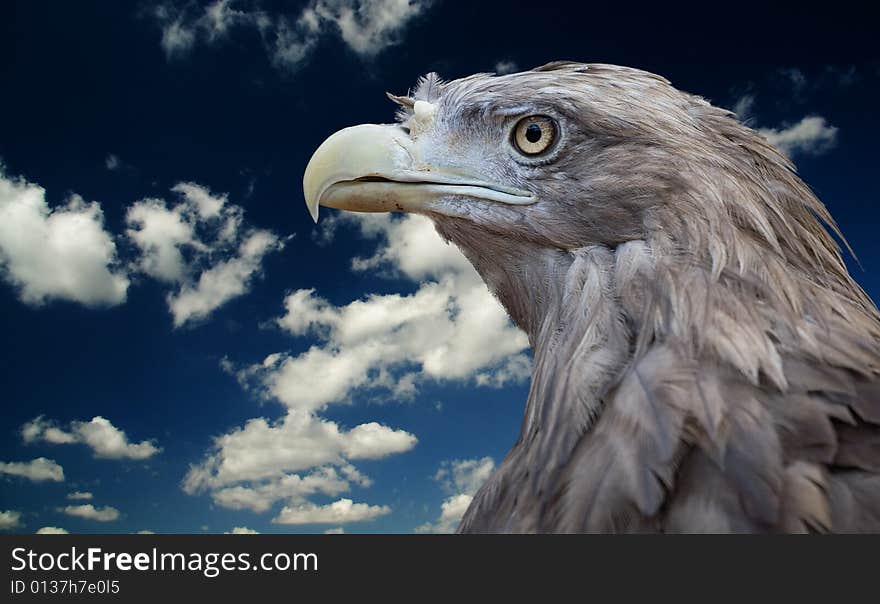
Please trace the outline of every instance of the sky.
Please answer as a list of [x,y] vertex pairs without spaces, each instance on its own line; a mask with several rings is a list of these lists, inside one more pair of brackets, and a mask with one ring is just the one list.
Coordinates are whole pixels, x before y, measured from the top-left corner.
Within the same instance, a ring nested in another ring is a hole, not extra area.
[[452,531],[472,496],[516,439],[528,390],[530,359],[526,338],[511,323],[459,252],[441,241],[429,223],[415,216],[341,214],[326,209],[315,226],[302,199],[301,177],[313,149],[338,128],[365,122],[391,122],[395,111],[384,92],[404,93],[429,70],[449,79],[487,71],[506,73],[561,59],[622,64],[662,74],[682,89],[733,110],[794,160],[801,175],[830,209],[859,259],[847,258],[852,273],[874,299],[880,299],[880,262],[877,155],[880,64],[872,19],[858,9],[812,12],[735,4],[723,15],[687,7],[646,10],[588,3],[319,0],[300,2],[213,0],[206,2],[4,2],[0,11],[0,324],[0,530],[15,532],[155,533],[399,533]]

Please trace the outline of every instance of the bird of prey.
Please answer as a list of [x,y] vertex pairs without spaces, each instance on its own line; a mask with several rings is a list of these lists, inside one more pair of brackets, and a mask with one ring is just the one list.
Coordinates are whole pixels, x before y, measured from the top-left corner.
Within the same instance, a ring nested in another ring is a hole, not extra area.
[[459,247],[530,342],[533,353],[532,381],[519,438],[487,483],[475,494],[458,532],[744,532],[880,532],[880,312],[846,269],[833,233],[841,236],[829,212],[797,175],[792,164],[759,134],[737,121],[732,113],[679,90],[658,75],[620,66],[556,62],[530,71],[505,75],[479,74],[446,83],[430,73],[406,96],[389,95],[399,106],[397,124],[356,126],[334,133],[315,152],[304,174],[304,196],[315,220],[319,205],[351,211],[421,213],[432,220],[441,236]]

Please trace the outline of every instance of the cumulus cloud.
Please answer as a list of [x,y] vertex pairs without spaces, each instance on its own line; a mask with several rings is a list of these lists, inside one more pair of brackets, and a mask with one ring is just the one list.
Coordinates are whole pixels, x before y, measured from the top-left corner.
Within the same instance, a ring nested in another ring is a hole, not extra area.
[[97,202],[86,202],[81,196],[73,195],[62,205],[49,208],[44,188],[20,178],[8,177],[0,164],[0,277],[17,289],[20,298],[25,304],[40,305],[51,299],[73,301],[88,306],[111,306],[125,302],[129,281],[118,265],[116,247],[112,236],[104,230],[102,209]]
[[97,416],[88,421],[72,421],[67,428],[60,427],[57,423],[42,416],[38,417],[23,425],[20,431],[23,439],[26,443],[43,442],[53,444],[83,444],[91,448],[95,456],[100,458],[141,460],[149,458],[162,450],[147,439],[139,443],[130,443],[125,432],[116,427],[106,418]]
[[[835,147],[839,130],[823,117],[815,115],[807,115],[795,123],[784,123],[780,126],[757,128],[758,132],[783,153],[789,157],[801,154],[819,155]],[[757,96],[751,92],[741,96],[731,108],[739,120],[752,126],[757,121],[755,110]],[[795,95],[799,95],[807,89],[809,81],[804,73],[798,69],[791,68],[778,71],[780,75],[788,81]],[[811,84],[814,89],[825,85],[820,80]]]
[[[263,258],[269,253],[283,248],[283,241],[270,231],[251,228],[243,223],[243,208],[227,203],[227,195],[214,195],[204,186],[185,182],[171,188],[180,199],[170,208],[163,199],[145,199],[131,204],[126,213],[126,235],[137,251],[137,257],[124,268],[118,258],[113,235],[104,230],[102,209],[97,202],[88,203],[75,194],[64,204],[50,209],[43,188],[20,178],[7,177],[0,164],[0,278],[15,287],[23,303],[38,306],[52,299],[67,300],[94,307],[118,305],[125,301],[129,283],[128,270],[136,271],[168,285],[167,302],[176,327],[205,318],[222,305],[245,294],[260,271]],[[109,170],[119,169],[121,163],[116,155],[109,155],[104,162]]]
[[44,526],[37,530],[35,534],[70,534],[67,530],[62,528],[51,526]]
[[473,496],[465,494],[458,494],[449,497],[441,503],[441,514],[437,521],[431,523],[427,523],[416,528],[416,532],[421,533],[454,533],[472,500]]
[[372,482],[350,464],[347,460],[378,459],[411,449],[417,442],[416,437],[402,430],[394,430],[374,422],[359,425],[344,431],[335,423],[306,413],[288,413],[282,420],[272,423],[263,418],[250,419],[243,427],[216,438],[213,449],[202,462],[191,467],[184,480],[183,487],[187,493],[210,492],[214,503],[232,509],[249,509],[256,512],[265,512],[279,501],[302,503],[309,497],[315,495],[337,496],[355,485],[365,487]]
[[64,480],[64,472],[62,467],[53,460],[44,457],[40,457],[27,462],[0,462],[0,474],[4,474],[23,477],[35,482],[49,481],[60,482]]
[[315,411],[330,403],[345,401],[357,388],[385,389],[395,398],[412,397],[420,381],[471,380],[481,386],[497,386],[526,380],[530,372],[527,337],[511,324],[505,312],[458,249],[442,241],[427,218],[412,215],[397,219],[386,214],[352,218],[363,236],[381,241],[375,254],[352,261],[355,271],[387,271],[421,284],[413,294],[372,294],[344,305],[333,305],[310,289],[293,291],[284,301],[286,312],[276,323],[294,336],[314,335],[321,343],[298,355],[276,353],[238,373],[240,379],[254,381],[291,409]]
[[273,521],[280,524],[300,525],[311,524],[343,524],[371,520],[390,513],[391,509],[387,506],[371,505],[360,503],[355,503],[350,499],[340,499],[332,503],[323,506],[310,503],[306,503],[295,506],[285,506]]
[[317,19],[336,26],[344,42],[354,51],[365,56],[373,55],[396,43],[400,32],[408,22],[425,10],[430,3],[416,0],[319,0],[310,5],[306,10],[311,9]]
[[120,511],[111,506],[106,506],[97,508],[91,504],[83,504],[79,505],[69,505],[59,510],[68,515],[93,520],[100,522],[111,522],[118,519],[120,515]]
[[0,530],[11,530],[17,528],[20,524],[21,516],[21,512],[10,510],[0,511]]
[[205,318],[225,303],[246,293],[256,276],[260,274],[262,261],[268,253],[282,249],[284,243],[270,231],[250,228],[244,224],[242,207],[228,203],[226,194],[218,195],[196,183],[180,183],[171,188],[178,196],[178,202],[169,208],[164,199],[144,199],[133,204],[126,214],[127,235],[140,252],[134,266],[137,270],[171,287],[166,299],[176,327]]
[[269,252],[279,249],[282,245],[274,235],[266,231],[258,231],[249,235],[239,246],[237,255],[230,259],[218,263],[202,272],[196,282],[183,285],[179,293],[168,296],[168,303],[173,316],[175,326],[180,326],[189,321],[204,318],[230,300],[245,294],[248,290],[252,277],[260,270],[263,257]]
[[373,294],[346,304],[334,305],[311,290],[298,290],[285,297],[285,312],[275,323],[292,336],[312,336],[318,342],[303,352],[274,352],[261,362],[239,368],[227,359],[222,365],[250,390],[284,405],[287,411],[279,420],[255,419],[218,437],[203,461],[191,467],[182,486],[187,493],[209,493],[216,505],[265,513],[280,501],[286,505],[276,521],[296,523],[343,508],[352,516],[368,512],[364,519],[373,518],[384,506],[338,503],[323,507],[312,502],[312,497],[337,497],[355,486],[367,487],[371,482],[351,464],[363,459],[378,459],[410,450],[417,442],[415,435],[371,421],[346,429],[320,416],[330,404],[351,404],[356,392],[382,393],[387,400],[411,399],[423,381],[471,381],[479,386],[494,387],[527,379],[530,371],[526,337],[511,325],[506,314],[459,251],[441,240],[428,220],[413,216],[402,218],[372,215],[335,218],[332,225],[353,228],[363,237],[378,244],[372,254],[353,260],[352,270],[402,278],[418,284],[416,292],[405,294]]
[[333,527],[335,528],[331,528],[324,531],[324,534],[345,534],[345,531],[343,527]]
[[128,210],[126,220],[129,225],[128,235],[140,251],[140,256],[137,261],[137,267],[142,272],[159,281],[176,284],[185,278],[186,267],[181,248],[188,246],[199,248],[194,235],[192,221],[185,213],[183,205],[170,211],[163,200],[149,199],[134,203]]
[[471,459],[444,461],[433,478],[442,485],[447,492],[454,492],[472,495],[482,486],[491,474],[495,466],[493,459],[487,456],[480,459]]
[[514,384],[523,382],[529,379],[531,372],[531,361],[526,355],[519,354],[510,357],[497,366],[491,371],[478,372],[474,377],[476,385],[496,388],[500,388],[508,384]]
[[246,527],[241,527],[237,526],[232,528],[232,530],[225,533],[226,534],[260,534],[259,531],[254,530]]
[[83,492],[78,491],[67,494],[67,499],[74,500],[90,500],[93,498],[93,494],[90,492]]
[[169,60],[185,55],[199,42],[210,45],[222,41],[236,28],[258,32],[271,60],[281,67],[295,68],[308,58],[322,38],[333,35],[338,36],[353,51],[362,57],[372,57],[388,47],[398,43],[406,26],[416,17],[424,12],[431,2],[425,0],[312,0],[294,17],[270,13],[247,3],[228,0],[218,0],[202,8],[187,4],[183,5],[167,4],[158,6],[154,14],[161,28],[161,46]]
[[169,60],[175,57],[184,55],[191,49],[195,42],[196,32],[192,24],[187,23],[184,13],[168,5],[158,5],[155,10],[154,16],[161,23],[161,34],[160,45]]
[[473,496],[485,482],[494,470],[495,464],[490,456],[479,459],[451,460],[443,462],[434,477],[448,493],[454,493],[441,502],[441,514],[435,522],[424,524],[416,528],[416,532],[425,533],[450,533],[454,532],[472,500]]
[[837,140],[838,128],[828,124],[825,118],[818,116],[807,116],[795,124],[782,128],[767,128],[758,130],[767,140],[781,151],[790,157],[796,154],[801,153],[816,155],[833,148]]
[[336,423],[302,413],[289,413],[279,422],[271,423],[263,418],[250,419],[244,427],[218,437],[215,442],[216,453],[208,459],[208,463],[194,469],[209,471],[190,473],[188,481],[200,484],[205,480],[214,485],[230,484],[245,479],[269,478],[285,471],[296,471],[327,464],[341,464],[343,459],[376,459],[411,449],[417,443],[414,436],[402,430],[394,430],[373,422],[359,425],[349,431],[341,430]]
[[335,495],[350,489],[350,482],[339,476],[334,468],[325,468],[303,476],[295,474],[284,475],[274,479],[265,480],[253,486],[239,485],[217,489],[213,493],[213,499],[217,504],[230,509],[249,509],[260,514],[271,508],[274,503],[280,500],[302,500],[306,497],[316,494]]

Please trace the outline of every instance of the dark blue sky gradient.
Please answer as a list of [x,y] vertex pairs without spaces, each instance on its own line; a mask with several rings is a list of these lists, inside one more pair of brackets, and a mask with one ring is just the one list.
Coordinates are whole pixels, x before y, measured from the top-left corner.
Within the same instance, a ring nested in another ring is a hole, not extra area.
[[[170,196],[169,188],[181,181],[199,182],[245,208],[248,223],[292,238],[282,252],[269,255],[249,294],[231,301],[197,326],[173,330],[162,290],[153,280],[134,278],[125,305],[98,310],[56,300],[38,308],[21,304],[13,288],[0,281],[0,402],[0,461],[53,457],[65,467],[66,483],[35,483],[0,477],[0,509],[23,510],[24,531],[52,524],[74,531],[223,531],[242,524],[262,531],[315,530],[270,524],[271,515],[213,507],[208,496],[187,496],[179,486],[188,466],[201,460],[214,437],[256,416],[282,417],[282,406],[252,397],[218,366],[223,356],[243,366],[280,350],[305,351],[312,342],[260,326],[281,313],[285,292],[312,287],[333,303],[344,304],[369,292],[412,292],[416,284],[348,270],[351,257],[368,255],[376,245],[344,229],[330,246],[315,245],[313,225],[302,201],[301,176],[310,154],[328,134],[354,123],[391,121],[394,111],[383,92],[405,92],[419,75],[435,70],[448,79],[490,69],[502,59],[526,68],[557,59],[624,64],[663,74],[678,87],[730,108],[743,94],[754,94],[753,123],[760,127],[778,127],[818,114],[839,129],[836,147],[820,155],[795,157],[801,175],[829,207],[864,266],[852,272],[874,298],[880,300],[880,221],[877,141],[880,136],[877,21],[862,9],[791,10],[743,5],[643,9],[625,3],[481,2],[438,2],[404,29],[399,43],[368,61],[350,51],[336,35],[323,37],[313,55],[295,72],[272,65],[255,31],[238,29],[218,45],[197,44],[185,58],[166,61],[149,2],[5,2],[0,10],[0,157],[7,173],[44,186],[50,205],[60,204],[73,192],[101,203],[108,232],[123,233],[125,208],[138,199]],[[438,515],[443,493],[431,477],[442,460],[491,456],[498,462],[517,436],[527,384],[495,390],[426,383],[413,403],[332,405],[323,416],[348,426],[372,420],[417,434],[420,443],[410,452],[356,464],[376,484],[350,494],[354,500],[390,505],[395,512],[372,522],[345,527],[348,532],[407,532]],[[63,422],[105,415],[137,441],[155,437],[164,452],[144,462],[93,459],[85,447],[22,444],[17,429],[40,413]],[[79,489],[95,492],[95,505],[110,504],[124,512],[121,520],[105,525],[60,515],[66,492]],[[302,4],[262,1],[265,11],[298,14]],[[799,68],[808,84],[799,92],[779,70]],[[108,172],[104,162],[109,153],[120,157],[122,168]],[[117,236],[120,255],[130,255],[129,243]],[[834,75],[853,69],[851,83]]]

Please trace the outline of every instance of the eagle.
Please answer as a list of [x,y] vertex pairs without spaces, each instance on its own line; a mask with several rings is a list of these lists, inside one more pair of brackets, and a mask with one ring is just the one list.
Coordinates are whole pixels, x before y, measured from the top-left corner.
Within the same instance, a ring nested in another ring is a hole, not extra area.
[[525,72],[502,75],[482,73],[447,82],[429,73],[405,96],[388,95],[399,107],[395,124],[346,127],[323,142],[309,161],[303,180],[305,200],[315,221],[320,206],[360,212],[411,212],[430,218],[441,236],[459,248],[528,339],[533,353],[532,380],[518,440],[472,501],[457,530],[463,533],[759,533],[880,532],[880,312],[847,271],[838,241],[846,243],[828,210],[796,173],[794,165],[758,133],[702,98],[676,89],[664,78],[638,69],[602,64],[556,62]]

